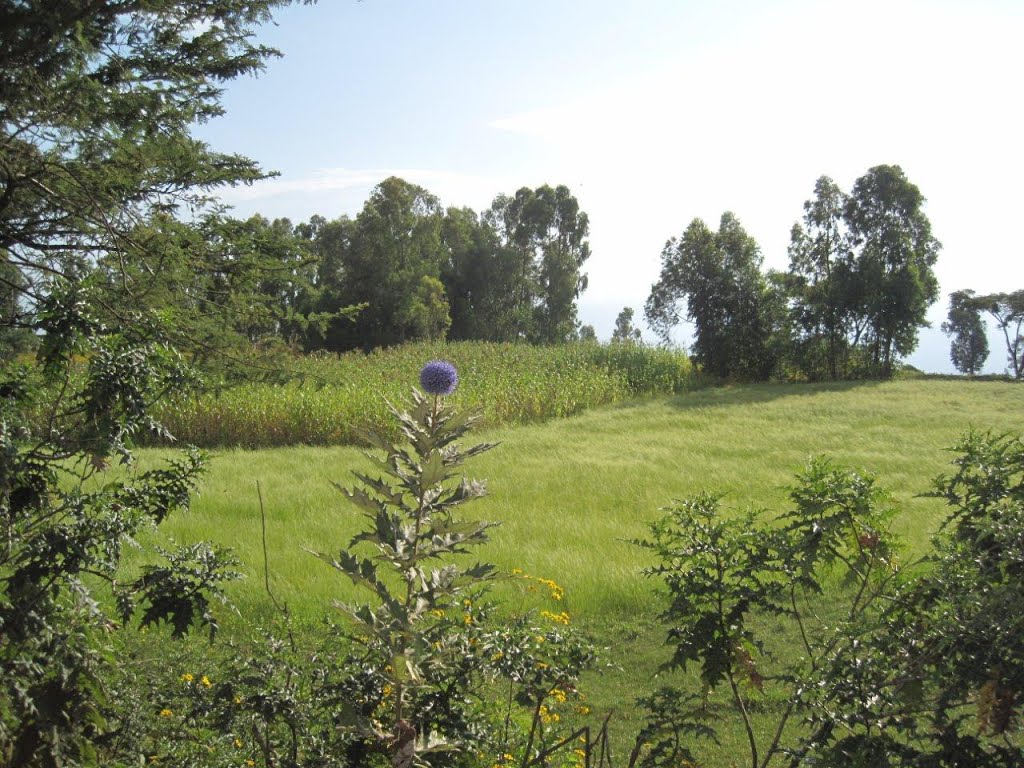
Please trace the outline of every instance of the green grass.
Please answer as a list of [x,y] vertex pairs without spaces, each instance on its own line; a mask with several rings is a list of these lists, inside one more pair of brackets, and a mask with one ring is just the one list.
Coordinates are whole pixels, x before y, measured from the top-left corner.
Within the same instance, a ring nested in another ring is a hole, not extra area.
[[462,342],[410,344],[366,354],[355,352],[338,357],[326,356],[298,358],[291,364],[289,384],[251,382],[195,397],[178,398],[162,405],[158,417],[181,442],[204,446],[270,447],[301,444],[332,445],[360,443],[364,430],[395,431],[384,399],[396,401],[408,395],[422,365],[432,358],[450,359],[459,369],[462,382],[452,399],[458,405],[480,411],[489,426],[529,423],[572,415],[594,407],[644,395],[678,393],[695,385],[695,374],[685,353],[636,345],[569,344],[543,347],[520,344]]
[[[916,552],[923,552],[944,511],[941,500],[922,497],[934,476],[946,470],[952,455],[944,450],[968,429],[1024,432],[1024,386],[999,382],[917,380],[830,385],[754,385],[698,390],[674,397],[619,404],[545,424],[485,430],[473,436],[502,444],[467,466],[467,474],[488,480],[490,495],[467,508],[473,515],[502,522],[481,557],[506,570],[517,568],[556,580],[566,588],[564,607],[606,647],[606,659],[623,667],[592,676],[587,686],[596,715],[614,708],[620,756],[639,723],[629,702],[653,685],[651,676],[667,654],[660,649],[664,631],[655,620],[661,604],[654,585],[640,577],[646,554],[627,540],[644,535],[662,506],[703,489],[723,492],[727,507],[784,510],[787,486],[810,455],[828,454],[838,463],[875,472],[899,511],[895,526]],[[302,550],[306,548],[329,552],[342,548],[361,524],[359,514],[331,485],[349,483],[349,470],[366,466],[358,449],[295,447],[261,451],[219,450],[192,511],[169,519],[160,533],[184,541],[204,537],[232,547],[245,563],[246,580],[231,587],[231,597],[245,617],[265,617],[271,609],[263,587],[259,505],[255,482],[261,483],[267,522],[272,589],[309,628],[327,611],[330,600],[355,596],[343,577]],[[509,579],[494,591],[514,608],[542,604],[543,597],[524,593],[520,583]],[[739,760],[744,744],[738,729],[728,726],[717,765]],[[159,454],[147,451],[146,464]]]

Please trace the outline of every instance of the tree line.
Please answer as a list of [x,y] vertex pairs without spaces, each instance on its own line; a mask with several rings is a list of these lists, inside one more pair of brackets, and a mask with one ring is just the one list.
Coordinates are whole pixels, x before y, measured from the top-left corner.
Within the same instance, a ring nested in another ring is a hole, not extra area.
[[938,283],[933,270],[941,245],[932,235],[930,223],[922,208],[926,199],[898,166],[875,166],[856,181],[848,194],[826,175],[817,180],[813,197],[804,203],[804,216],[791,230],[788,270],[762,272],[763,259],[757,242],[744,230],[734,213],[724,213],[716,232],[700,219],[694,219],[679,238],[669,239],[662,253],[662,269],[645,305],[645,318],[663,341],[684,318],[694,323],[693,357],[706,371],[723,378],[755,380],[778,376],[799,376],[813,380],[892,375],[896,361],[916,348],[918,329],[927,325],[926,310],[938,298]]

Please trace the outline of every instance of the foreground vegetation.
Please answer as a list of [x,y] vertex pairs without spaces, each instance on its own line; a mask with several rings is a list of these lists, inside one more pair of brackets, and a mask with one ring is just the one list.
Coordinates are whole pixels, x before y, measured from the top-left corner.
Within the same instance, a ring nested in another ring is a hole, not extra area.
[[[614,711],[612,726],[620,751],[630,745],[644,718],[630,702],[655,687],[654,674],[668,656],[657,617],[664,605],[655,584],[638,576],[651,557],[627,541],[644,536],[664,505],[706,490],[725,493],[721,512],[729,517],[747,508],[788,509],[787,488],[808,457],[826,453],[838,463],[876,472],[879,486],[892,490],[893,530],[908,541],[907,560],[925,552],[945,509],[942,500],[922,496],[931,478],[947,470],[951,456],[945,449],[968,429],[1024,430],[1024,391],[1007,382],[917,381],[818,385],[757,385],[699,390],[674,398],[622,404],[547,424],[485,431],[478,438],[503,443],[498,449],[476,459],[474,475],[487,478],[491,494],[478,502],[472,516],[502,523],[480,555],[510,577],[496,583],[493,593],[505,610],[555,609],[544,589],[531,593],[513,571],[556,580],[565,591],[556,607],[592,633],[610,667],[585,679],[582,689],[595,716]],[[309,643],[321,633],[330,602],[355,599],[355,589],[303,550],[341,547],[359,530],[359,517],[330,484],[345,481],[349,470],[369,468],[358,449],[297,447],[269,451],[219,451],[191,513],[167,522],[162,531],[177,539],[209,538],[235,548],[247,577],[227,590],[241,614],[224,625],[231,636],[255,618],[266,623],[276,612],[263,583],[259,478],[266,517],[271,587],[278,600],[288,605]],[[722,751],[715,753],[725,763],[741,754],[747,741],[735,712],[720,701]],[[767,729],[771,707],[753,718]],[[782,660],[796,653],[792,644]]]

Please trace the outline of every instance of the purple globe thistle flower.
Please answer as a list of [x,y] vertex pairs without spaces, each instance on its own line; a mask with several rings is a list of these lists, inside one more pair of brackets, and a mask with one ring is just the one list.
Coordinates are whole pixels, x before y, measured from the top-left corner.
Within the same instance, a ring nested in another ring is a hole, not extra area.
[[457,370],[453,364],[447,361],[439,360],[429,361],[420,371],[420,383],[425,392],[434,395],[449,395],[456,389],[458,382]]

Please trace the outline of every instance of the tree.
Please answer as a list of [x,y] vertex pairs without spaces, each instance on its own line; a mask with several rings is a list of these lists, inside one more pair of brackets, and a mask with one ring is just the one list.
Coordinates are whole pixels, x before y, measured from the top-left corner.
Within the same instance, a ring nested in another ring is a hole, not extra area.
[[141,747],[110,736],[117,731],[115,704],[104,697],[112,655],[108,632],[139,614],[144,624],[168,623],[176,635],[198,622],[217,628],[209,600],[225,577],[225,554],[204,544],[168,552],[164,563],[143,566],[139,579],[117,579],[122,543],[186,504],[204,461],[195,453],[148,472],[131,471],[120,479],[94,478],[114,457],[131,466],[133,438],[160,429],[149,408],[167,392],[186,389],[191,378],[182,358],[210,342],[190,337],[153,299],[168,272],[200,278],[205,257],[225,245],[208,239],[213,231],[232,236],[208,197],[216,186],[254,181],[266,175],[247,158],[215,152],[190,135],[191,126],[221,114],[221,83],[259,71],[273,50],[251,43],[254,28],[285,0],[151,0],[147,2],[0,0],[0,251],[4,256],[2,280],[18,313],[18,323],[39,339],[36,365],[0,364],[0,625],[0,765],[141,764]]
[[592,325],[588,324],[583,324],[579,330],[579,341],[586,343],[595,343],[598,341],[596,331]]
[[1015,379],[1024,379],[1024,328],[1024,289],[1013,292],[989,294],[975,298],[975,306],[989,314],[995,321],[998,328],[1002,331],[1006,345],[1009,368]]
[[446,255],[441,275],[451,307],[452,324],[448,336],[454,340],[478,339],[492,341],[514,341],[522,337],[524,325],[532,319],[532,303],[520,305],[523,296],[532,297],[532,289],[523,283],[523,270],[514,249],[502,244],[491,217],[478,215],[469,208],[448,208],[442,227],[442,240]]
[[634,314],[634,310],[629,307],[625,307],[616,318],[615,325],[611,339],[613,342],[628,343],[635,343],[639,341],[641,337],[641,333],[640,329],[635,327],[632,322]]
[[451,323],[448,304],[442,282],[436,278],[425,275],[420,279],[414,301],[410,310],[410,321],[417,338],[424,338],[432,341],[443,340]]
[[888,376],[897,357],[908,354],[916,348],[918,328],[927,326],[926,314],[928,307],[938,299],[938,283],[933,270],[941,244],[932,236],[930,223],[923,211],[925,199],[918,188],[908,180],[900,166],[882,166],[872,168],[856,181],[845,208],[845,219],[856,260],[856,295],[860,300],[859,312],[867,321],[872,365],[881,375]]
[[989,353],[985,324],[981,317],[979,308],[972,290],[951,292],[947,321],[942,324],[942,331],[953,338],[951,344],[951,360],[958,371],[971,376],[980,371]]
[[16,267],[8,262],[5,255],[0,262],[0,359],[6,359],[34,348],[36,339],[23,313],[22,294],[26,287],[23,275]]
[[803,338],[799,364],[811,377],[816,377],[822,368],[827,377],[834,380],[840,378],[841,362],[844,357],[855,296],[852,290],[852,253],[843,220],[847,197],[831,178],[822,175],[816,182],[814,199],[804,202],[803,224],[795,224],[791,232],[789,278],[788,290],[793,298],[793,313]]
[[327,340],[327,347],[336,350],[359,348],[370,349],[423,337],[422,315],[415,305],[423,276],[439,279],[444,255],[441,237],[442,213],[438,199],[423,188],[392,176],[381,182],[372,192],[362,210],[351,225],[341,224],[325,229],[325,234],[336,235],[331,258],[333,286],[340,306],[366,304],[354,323],[334,324]]
[[773,290],[760,271],[761,257],[757,244],[744,230],[735,216],[728,212],[722,216],[718,232],[712,232],[702,220],[694,219],[679,240],[669,240],[662,253],[662,270],[658,281],[652,288],[645,307],[645,315],[652,328],[667,342],[671,331],[680,318],[679,301],[686,300],[686,317],[695,324],[695,339],[691,349],[695,358],[705,370],[717,376],[744,379],[763,379],[769,375],[775,364],[770,338],[775,320],[771,315]]
[[587,276],[580,270],[590,254],[588,241],[589,220],[568,188],[562,185],[555,188],[545,185],[534,190],[523,187],[512,197],[500,195],[485,214],[485,220],[498,234],[502,247],[508,253],[501,258],[511,265],[511,286],[516,318],[516,337],[540,343],[554,343],[575,338],[578,323],[576,301],[587,285]]

